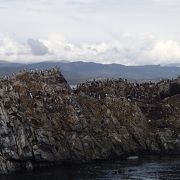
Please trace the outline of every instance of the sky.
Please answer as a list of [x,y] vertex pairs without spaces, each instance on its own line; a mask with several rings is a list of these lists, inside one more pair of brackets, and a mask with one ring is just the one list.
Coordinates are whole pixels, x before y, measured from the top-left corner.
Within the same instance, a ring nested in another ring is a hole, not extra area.
[[169,64],[180,63],[180,0],[0,0],[0,60],[26,63],[44,61],[57,61],[61,60],[76,61],[87,61],[103,63],[115,63],[129,65],[164,64]]

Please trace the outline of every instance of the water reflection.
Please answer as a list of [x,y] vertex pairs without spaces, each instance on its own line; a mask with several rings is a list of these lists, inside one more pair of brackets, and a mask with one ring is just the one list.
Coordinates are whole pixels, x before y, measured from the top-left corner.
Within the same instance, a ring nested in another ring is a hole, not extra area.
[[58,167],[48,168],[32,171],[34,172],[19,172],[4,176],[0,176],[0,180],[59,180],[64,179],[71,180],[98,179],[96,180],[105,179],[109,180],[113,179],[134,180],[155,180],[161,179],[168,180],[166,179],[175,180],[180,180],[180,157],[170,158],[150,158],[145,158],[134,161],[118,161],[104,162],[91,164],[81,165],[77,165]]

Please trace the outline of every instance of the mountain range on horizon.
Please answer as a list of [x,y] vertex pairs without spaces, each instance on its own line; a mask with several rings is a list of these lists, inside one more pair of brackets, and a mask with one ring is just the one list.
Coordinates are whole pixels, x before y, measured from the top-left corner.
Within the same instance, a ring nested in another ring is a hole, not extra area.
[[180,64],[157,65],[146,65],[132,66],[128,66],[120,64],[103,64],[91,62],[86,62],[78,61],[74,62],[62,61],[56,62],[50,61],[35,63],[28,64],[18,63],[13,63],[4,61],[0,61],[0,76],[11,75],[12,73],[16,73],[24,69],[31,70],[29,69],[36,70],[41,70],[48,69],[54,67],[59,67],[61,71],[67,80],[70,84],[75,84],[83,82],[87,80],[97,79],[116,78],[114,79],[120,78],[124,78],[130,80],[135,80],[139,81],[146,80],[156,80],[165,79],[170,78],[168,79],[176,78],[180,73]]

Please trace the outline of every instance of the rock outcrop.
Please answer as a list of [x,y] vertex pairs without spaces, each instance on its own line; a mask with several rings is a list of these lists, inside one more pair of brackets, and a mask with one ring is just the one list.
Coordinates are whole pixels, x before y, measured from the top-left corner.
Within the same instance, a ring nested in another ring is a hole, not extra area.
[[119,158],[142,153],[150,154],[157,153],[180,154],[180,80],[169,80],[156,83],[150,83],[134,84],[121,79],[117,80],[97,81],[89,82],[79,85],[75,91],[71,89],[62,75],[59,70],[53,69],[48,71],[36,72],[23,72],[11,77],[5,77],[0,80],[0,173],[6,173],[24,168],[25,169],[32,169],[37,166],[42,166],[73,162],[78,163],[96,160]]

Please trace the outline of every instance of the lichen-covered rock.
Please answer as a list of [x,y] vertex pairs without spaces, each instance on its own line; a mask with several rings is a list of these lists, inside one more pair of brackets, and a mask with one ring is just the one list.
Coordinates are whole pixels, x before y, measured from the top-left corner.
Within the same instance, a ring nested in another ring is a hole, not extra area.
[[165,84],[171,83],[170,81],[157,83],[151,83],[135,84],[122,80],[109,80],[102,82],[93,82],[80,85],[76,90],[72,91],[59,70],[53,69],[48,71],[36,72],[23,72],[11,77],[0,79],[0,173],[6,173],[24,168],[30,170],[37,166],[42,166],[58,164],[65,162],[84,162],[101,159],[109,159],[134,155],[142,153],[180,153],[180,100],[178,94],[169,95],[162,98],[158,90]]

